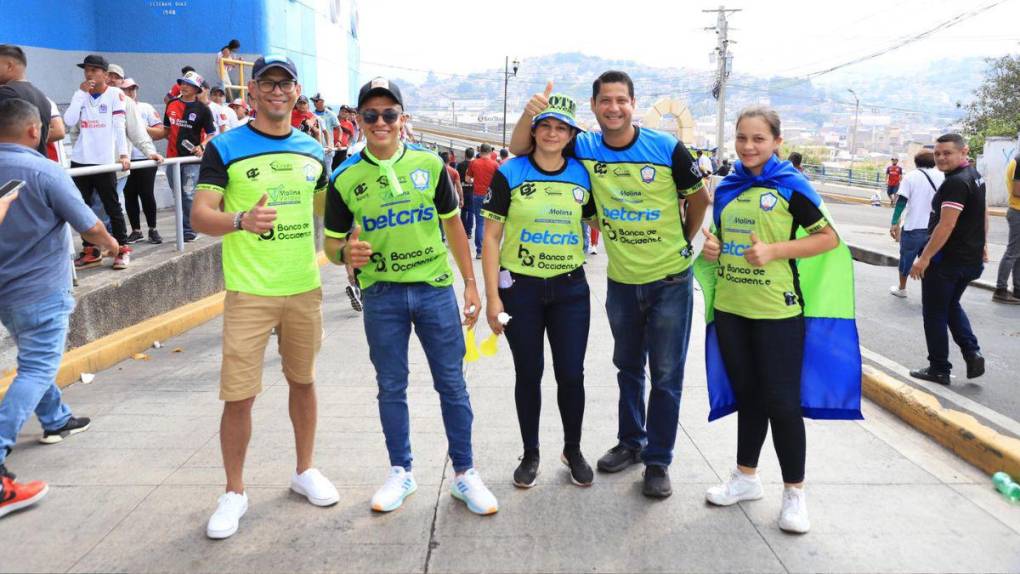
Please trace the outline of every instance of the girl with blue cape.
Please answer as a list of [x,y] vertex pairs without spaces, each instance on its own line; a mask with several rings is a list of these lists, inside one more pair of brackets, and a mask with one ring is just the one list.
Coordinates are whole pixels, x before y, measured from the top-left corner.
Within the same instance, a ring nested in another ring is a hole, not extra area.
[[742,111],[736,125],[736,150],[740,160],[716,189],[712,232],[704,231],[707,241],[694,269],[705,296],[707,332],[706,361],[712,420],[736,411],[738,415],[737,467],[727,482],[709,489],[705,496],[711,504],[726,506],[764,496],[756,470],[760,452],[770,426],[785,485],[779,527],[787,532],[804,533],[810,529],[803,486],[806,444],[803,416],[825,419],[860,419],[861,362],[854,314],[852,261],[848,248],[840,241],[825,207],[807,179],[789,163],[775,157],[782,142],[779,116],[770,108],[756,107]]

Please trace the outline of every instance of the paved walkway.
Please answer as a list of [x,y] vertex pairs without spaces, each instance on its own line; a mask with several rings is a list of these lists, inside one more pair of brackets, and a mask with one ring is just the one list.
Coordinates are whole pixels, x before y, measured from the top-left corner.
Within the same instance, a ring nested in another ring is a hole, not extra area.
[[[149,351],[147,360],[128,360],[65,393],[76,413],[93,417],[93,429],[54,447],[36,444],[41,429],[32,421],[8,461],[22,478],[49,480],[52,492],[38,507],[0,520],[0,572],[95,572],[638,572],[1020,572],[1020,508],[1006,503],[991,489],[989,478],[868,402],[863,422],[808,422],[808,493],[813,530],[805,536],[784,535],[776,525],[782,487],[775,457],[767,443],[761,460],[767,498],[725,509],[706,506],[703,490],[727,476],[735,457],[735,417],[708,424],[703,355],[703,321],[696,319],[688,364],[671,499],[651,502],[640,494],[640,468],[598,477],[592,489],[572,486],[558,458],[560,429],[551,370],[547,369],[541,430],[545,447],[539,486],[523,492],[509,482],[521,449],[513,402],[513,376],[509,350],[468,366],[468,377],[475,413],[476,465],[501,502],[501,511],[493,517],[476,517],[448,495],[450,477],[438,404],[419,345],[412,343],[410,404],[418,492],[399,510],[387,515],[372,514],[367,503],[388,469],[375,401],[375,385],[359,315],[348,308],[341,271],[326,268],[326,336],[318,364],[320,409],[317,464],[340,488],[340,504],[328,509],[315,508],[286,488],[293,468],[293,441],[287,414],[287,390],[276,356],[268,355],[263,395],[257,400],[247,470],[251,507],[235,537],[225,541],[206,540],[204,526],[224,483],[218,444],[220,321],[214,321]],[[587,407],[583,448],[591,462],[615,442],[617,393],[605,303],[604,254],[587,265],[593,293],[593,322],[587,364]]]

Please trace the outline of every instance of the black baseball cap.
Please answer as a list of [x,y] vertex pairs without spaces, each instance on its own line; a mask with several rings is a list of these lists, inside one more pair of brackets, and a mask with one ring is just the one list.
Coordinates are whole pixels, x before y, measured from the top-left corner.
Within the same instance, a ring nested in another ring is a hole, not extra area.
[[256,79],[269,70],[275,68],[281,69],[288,73],[293,79],[298,80],[298,74],[296,66],[292,60],[284,55],[276,54],[271,54],[258,58],[254,63],[252,69],[252,77]]
[[400,90],[397,85],[385,78],[377,77],[372,80],[361,87],[358,98],[358,109],[362,106],[367,99],[374,96],[384,95],[393,98],[402,108],[404,105]]
[[84,69],[87,66],[92,66],[100,68],[105,71],[109,71],[109,63],[102,55],[90,54],[84,59],[83,63],[77,64],[77,67]]

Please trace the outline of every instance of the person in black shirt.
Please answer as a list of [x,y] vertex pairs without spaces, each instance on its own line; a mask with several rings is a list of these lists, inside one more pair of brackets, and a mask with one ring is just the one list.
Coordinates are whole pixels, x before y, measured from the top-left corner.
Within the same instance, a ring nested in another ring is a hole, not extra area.
[[960,134],[946,134],[937,139],[934,155],[938,169],[946,174],[946,179],[939,188],[932,202],[932,212],[928,227],[929,239],[921,255],[910,270],[910,277],[922,280],[922,309],[929,364],[926,368],[910,371],[911,376],[945,385],[950,384],[949,346],[947,328],[960,348],[967,366],[967,378],[977,378],[985,372],[984,359],[968,318],[959,301],[969,283],[981,276],[984,262],[988,261],[986,237],[988,224],[984,178],[968,162],[969,149]]
[[22,49],[17,46],[6,44],[0,44],[0,101],[12,98],[23,99],[35,105],[39,110],[42,124],[40,141],[36,149],[43,155],[47,155],[47,146],[49,142],[62,140],[65,135],[65,127],[63,121],[60,117],[51,117],[51,107],[49,99],[37,88],[25,79],[25,73],[27,66],[27,59]]
[[465,159],[457,164],[456,169],[461,179],[463,192],[463,204],[461,208],[461,218],[469,240],[472,236],[474,217],[472,214],[472,205],[475,200],[474,193],[474,184],[467,182],[466,175],[467,169],[475,155],[475,151],[472,147],[465,148]]

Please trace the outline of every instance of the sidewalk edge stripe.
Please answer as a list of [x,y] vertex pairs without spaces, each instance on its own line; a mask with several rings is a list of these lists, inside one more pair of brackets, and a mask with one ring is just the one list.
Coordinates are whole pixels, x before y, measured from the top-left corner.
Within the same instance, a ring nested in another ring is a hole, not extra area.
[[943,407],[935,396],[901,382],[869,365],[864,365],[862,380],[864,396],[900,418],[915,429],[927,435],[966,461],[989,474],[1002,470],[1013,476],[1020,476],[1020,439],[1008,437],[982,424],[969,413]]
[[[222,291],[120,330],[82,346],[65,352],[56,379],[57,386],[64,388],[78,381],[83,373],[97,373],[151,347],[155,341],[164,341],[188,331],[222,314],[226,291]],[[14,370],[0,378],[0,400],[2,400],[16,373]],[[323,253],[319,251],[317,263],[321,266],[329,262]]]

